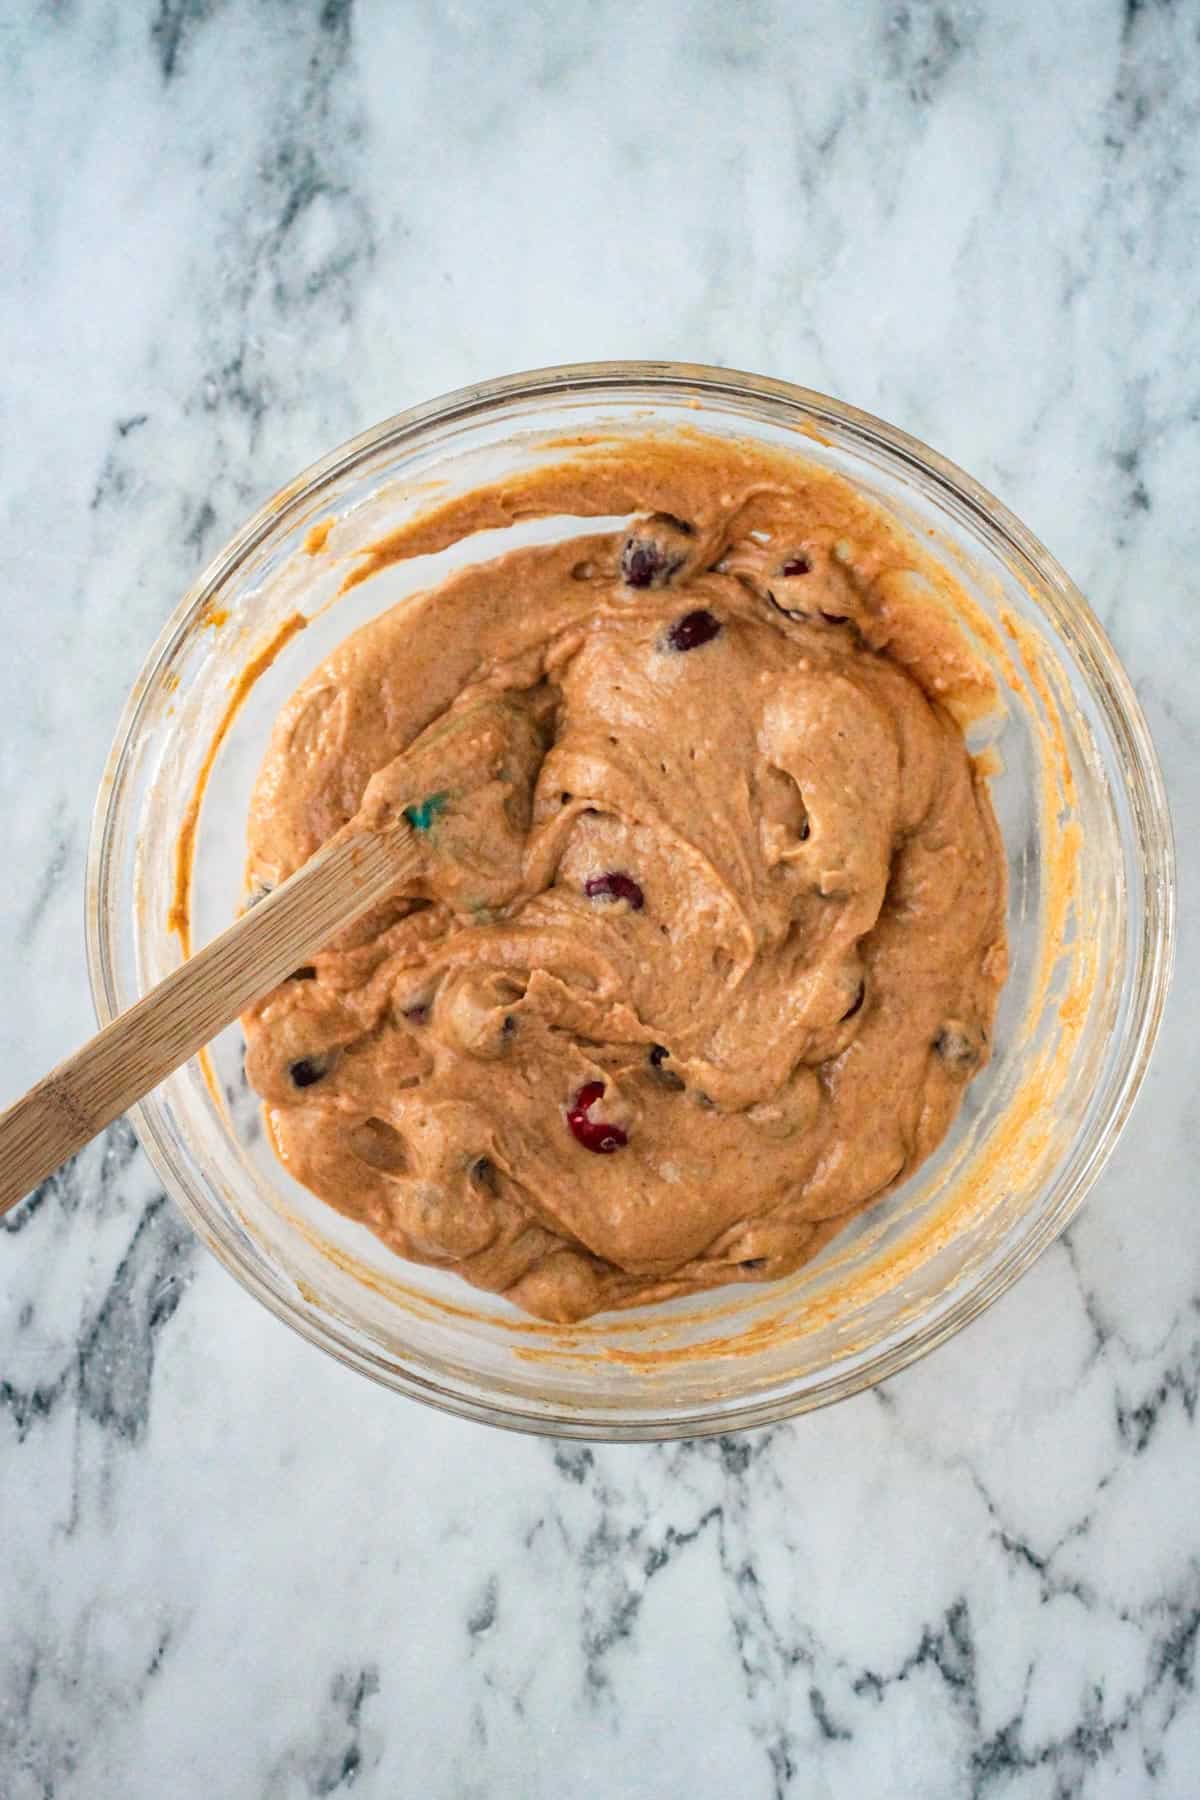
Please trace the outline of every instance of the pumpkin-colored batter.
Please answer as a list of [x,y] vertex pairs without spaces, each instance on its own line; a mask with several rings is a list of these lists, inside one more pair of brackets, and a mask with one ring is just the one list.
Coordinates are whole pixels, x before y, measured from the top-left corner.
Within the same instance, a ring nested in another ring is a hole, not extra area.
[[429,851],[423,880],[360,924],[246,1015],[247,1064],[280,1157],[299,1180],[409,1258],[445,1266],[541,1317],[560,1320],[795,1269],[864,1206],[913,1172],[947,1131],[969,1079],[984,1065],[1005,966],[1005,858],[983,780],[968,754],[960,725],[994,698],[943,591],[908,538],[842,481],[794,457],[696,434],[583,444],[561,465],[449,502],[374,549],[360,574],[483,529],[545,514],[636,515],[624,529],[508,551],[385,613],[342,643],[283,709],[259,778],[250,819],[250,885],[275,884],[349,821],[376,826],[404,808]]

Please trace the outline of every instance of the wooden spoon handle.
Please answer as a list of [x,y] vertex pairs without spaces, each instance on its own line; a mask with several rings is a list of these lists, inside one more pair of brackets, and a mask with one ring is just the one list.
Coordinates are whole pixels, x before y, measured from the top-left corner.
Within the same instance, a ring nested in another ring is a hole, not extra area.
[[352,835],[318,851],[302,868],[172,973],[0,1115],[0,1216],[200,1048],[252,1003],[308,961],[342,929],[413,877],[422,857],[409,827],[398,823],[383,832]]

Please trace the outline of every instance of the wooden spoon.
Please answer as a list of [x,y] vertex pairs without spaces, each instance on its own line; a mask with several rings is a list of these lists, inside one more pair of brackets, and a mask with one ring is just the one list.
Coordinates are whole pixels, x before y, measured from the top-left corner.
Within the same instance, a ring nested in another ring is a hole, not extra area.
[[336,838],[208,945],[195,954],[55,1069],[0,1116],[0,1216],[234,1020],[248,1006],[314,957],[341,930],[412,878],[423,860],[417,838],[401,819],[379,831],[360,831]]

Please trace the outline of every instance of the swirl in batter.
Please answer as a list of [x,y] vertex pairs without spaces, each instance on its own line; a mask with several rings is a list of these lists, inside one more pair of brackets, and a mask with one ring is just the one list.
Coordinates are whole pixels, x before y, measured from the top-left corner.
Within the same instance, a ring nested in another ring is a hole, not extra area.
[[447,502],[372,551],[358,575],[486,529],[541,515],[633,516],[626,528],[510,550],[383,614],[342,643],[283,709],[258,781],[249,829],[251,886],[277,883],[348,822],[376,827],[404,809],[428,848],[424,878],[352,930],[245,1016],[248,1077],[262,1097],[277,1154],[300,1181],[409,1259],[440,1265],[546,1319],[565,1321],[733,1281],[773,1279],[805,1262],[857,1211],[910,1175],[946,1133],[969,1079],[984,1066],[1005,966],[1005,859],[983,778],[965,746],[962,725],[995,698],[954,614],[953,595],[894,524],[839,479],[786,454],[700,435],[580,443],[560,466]]

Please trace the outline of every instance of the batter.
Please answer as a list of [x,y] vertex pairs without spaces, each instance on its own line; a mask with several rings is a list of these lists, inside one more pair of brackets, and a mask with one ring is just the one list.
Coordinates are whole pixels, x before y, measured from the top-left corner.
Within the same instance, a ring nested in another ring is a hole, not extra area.
[[250,821],[250,888],[277,884],[347,822],[377,827],[403,809],[427,850],[423,878],[357,926],[246,1014],[247,1066],[280,1158],[300,1181],[409,1259],[444,1266],[542,1318],[563,1321],[735,1281],[774,1279],[806,1261],[861,1208],[909,1176],[944,1136],[970,1079],[984,1066],[1005,963],[1005,859],[983,779],[966,749],[961,725],[995,700],[936,576],[909,540],[845,483],[805,462],[752,445],[684,434],[579,443],[561,465],[448,502],[371,551],[355,578],[479,531],[542,515],[622,517],[621,528],[510,550],[383,614],[342,643],[282,711],[258,781]]

